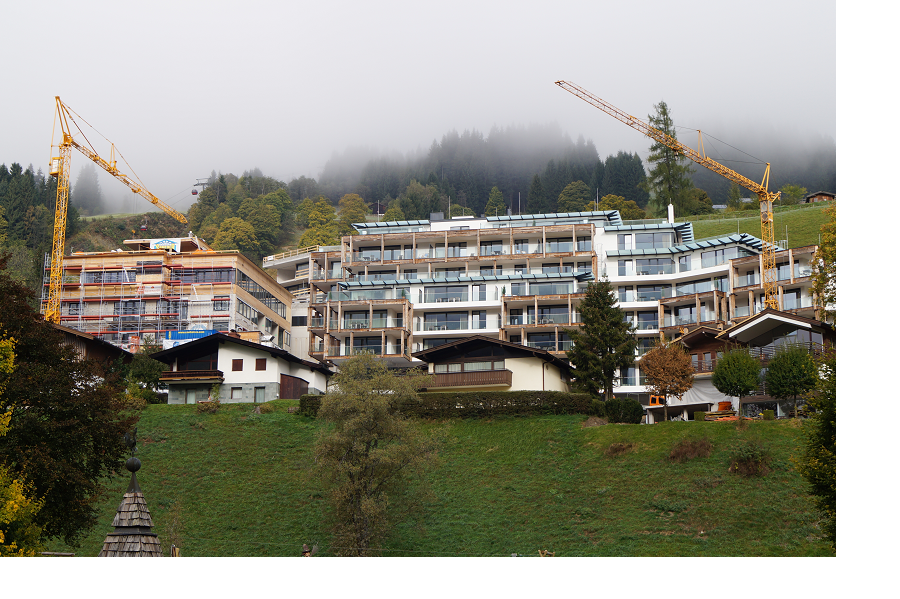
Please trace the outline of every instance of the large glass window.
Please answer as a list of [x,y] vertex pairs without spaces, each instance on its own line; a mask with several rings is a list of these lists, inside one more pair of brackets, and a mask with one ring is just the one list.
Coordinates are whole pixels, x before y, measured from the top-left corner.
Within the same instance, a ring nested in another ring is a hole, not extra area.
[[482,241],[480,245],[480,253],[482,256],[501,255],[502,253],[503,245],[502,240],[491,240],[489,241]]
[[455,302],[468,301],[468,288],[465,286],[441,286],[439,287],[430,287],[425,289],[425,303]]
[[635,234],[635,249],[650,249],[670,247],[674,245],[675,236],[674,232],[656,232],[654,233],[639,233]]
[[627,302],[631,302],[635,301],[634,288],[633,286],[618,286],[618,301],[621,303]]
[[653,301],[661,299],[663,297],[664,291],[670,289],[670,285],[639,285],[637,288],[637,301]]
[[636,268],[637,274],[641,275],[672,274],[674,271],[674,261],[670,258],[655,258],[651,259],[636,259]]
[[631,240],[632,236],[631,234],[617,234],[617,250],[628,250],[633,249]]
[[468,312],[446,312],[444,313],[429,313],[425,314],[424,331],[434,331],[463,330],[468,329]]
[[548,253],[561,252],[573,252],[573,244],[571,238],[555,238],[553,239],[547,239],[547,246],[545,251]]
[[271,293],[257,283],[244,273],[238,270],[237,273],[237,282],[239,286],[281,317],[285,319],[286,313],[286,305],[279,300]]

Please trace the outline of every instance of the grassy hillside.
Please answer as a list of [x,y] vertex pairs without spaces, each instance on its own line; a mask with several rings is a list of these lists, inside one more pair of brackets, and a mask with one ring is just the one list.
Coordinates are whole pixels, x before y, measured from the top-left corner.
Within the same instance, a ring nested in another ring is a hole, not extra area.
[[[401,523],[386,545],[385,556],[483,556],[534,555],[543,548],[564,556],[773,556],[834,555],[826,541],[820,540],[817,518],[802,481],[789,460],[800,451],[800,427],[789,421],[754,422],[741,432],[731,423],[669,423],[651,426],[617,425],[583,428],[579,415],[430,422],[423,427],[443,429],[447,435],[441,463],[429,476],[434,496],[419,519]],[[139,424],[140,483],[164,548],[177,532],[185,556],[297,556],[303,543],[319,543],[321,556],[332,554],[322,516],[326,507],[322,489],[313,476],[312,446],[321,423],[287,413],[290,400],[280,400],[274,414],[251,414],[252,405],[228,405],[215,415],[198,415],[193,406],[149,405]],[[730,447],[751,439],[761,442],[774,454],[773,471],[763,478],[745,478],[728,472]],[[111,497],[102,506],[101,522],[77,551],[78,555],[97,555],[128,482],[124,476],[110,482]],[[712,455],[679,464],[666,459],[673,446],[683,438],[711,440]],[[631,445],[625,453],[612,457],[606,452],[613,443]],[[171,523],[180,512],[181,527],[175,530]],[[51,550],[67,551],[61,543]]]
[[[788,239],[788,247],[792,248],[818,244],[820,228],[828,219],[825,212],[830,203],[818,203],[816,204],[792,206],[776,209],[774,231],[776,241]],[[758,210],[698,216],[676,220],[694,222],[694,239],[699,239],[739,232],[761,237],[760,215]]]
[[[122,243],[124,239],[141,238],[160,238],[188,235],[187,225],[181,223],[161,212],[151,212],[144,214],[114,215],[105,215],[83,218],[79,233],[66,239],[67,250],[73,248],[77,251],[109,251],[115,249],[127,249]],[[141,225],[146,223],[147,231],[140,231]]]

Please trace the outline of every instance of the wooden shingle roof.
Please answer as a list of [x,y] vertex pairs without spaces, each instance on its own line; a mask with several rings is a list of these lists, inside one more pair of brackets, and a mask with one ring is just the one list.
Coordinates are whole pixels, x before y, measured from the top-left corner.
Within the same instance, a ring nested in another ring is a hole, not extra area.
[[140,466],[140,462],[135,458],[131,458],[126,465],[132,472],[132,477],[128,488],[125,493],[112,523],[115,530],[107,534],[99,557],[163,557],[158,536],[152,532],[153,523],[143,494],[137,482],[136,473]]

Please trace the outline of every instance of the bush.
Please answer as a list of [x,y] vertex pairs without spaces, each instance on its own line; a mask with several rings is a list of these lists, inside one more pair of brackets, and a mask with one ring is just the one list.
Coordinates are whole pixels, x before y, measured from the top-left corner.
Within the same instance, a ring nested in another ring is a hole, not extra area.
[[266,414],[274,412],[275,408],[273,404],[266,402],[267,403],[262,403],[257,406],[256,411],[261,414]]
[[762,413],[762,419],[765,420],[775,420],[775,414],[774,410],[763,410]]
[[694,421],[705,421],[706,417],[706,412],[702,411],[697,411],[693,413],[693,417]]
[[[421,393],[419,402],[406,402],[399,405],[399,412],[404,415],[425,418],[489,418],[502,415],[517,416],[568,414],[597,414],[596,397],[589,394],[577,394],[552,391],[482,391],[471,392]],[[306,416],[317,416],[322,396],[306,395],[300,398],[299,415]],[[641,411],[640,403],[633,401]]]
[[643,407],[637,400],[631,399],[619,399],[613,398],[604,402],[605,406],[606,416],[611,423],[624,423],[639,424],[643,415]]
[[197,413],[204,414],[214,414],[218,412],[221,406],[220,401],[218,399],[210,401],[203,401],[196,403],[196,409]]
[[742,441],[732,447],[729,454],[730,460],[729,472],[733,472],[746,477],[753,476],[763,476],[771,471],[771,467],[772,457],[769,450],[756,441]]
[[682,439],[672,449],[669,456],[669,460],[675,462],[683,463],[691,459],[701,457],[705,458],[710,456],[712,449],[712,445],[709,439],[693,440]]
[[591,415],[596,416],[600,418],[606,418],[606,409],[605,402],[599,399],[600,398],[596,398],[591,400]]

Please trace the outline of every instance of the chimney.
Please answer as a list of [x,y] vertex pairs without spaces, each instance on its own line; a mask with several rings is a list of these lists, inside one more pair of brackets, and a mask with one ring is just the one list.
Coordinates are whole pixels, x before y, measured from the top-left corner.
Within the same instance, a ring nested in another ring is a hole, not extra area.
[[667,214],[668,216],[668,222],[674,224],[674,206],[670,203],[668,206]]

